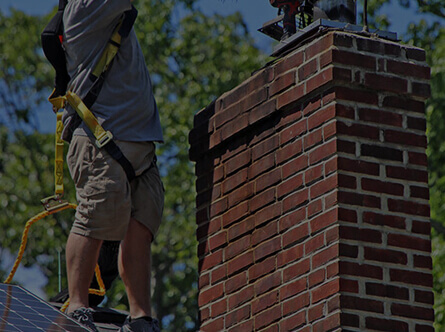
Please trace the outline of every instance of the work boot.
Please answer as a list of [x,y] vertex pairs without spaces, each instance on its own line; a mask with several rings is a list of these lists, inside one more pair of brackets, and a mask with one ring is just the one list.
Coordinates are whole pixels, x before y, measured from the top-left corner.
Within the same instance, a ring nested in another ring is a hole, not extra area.
[[120,330],[117,332],[161,332],[159,325],[159,323],[157,320],[147,316],[138,318],[136,319],[132,319],[128,316]]
[[73,311],[72,313],[68,314],[68,316],[77,321],[81,324],[86,327],[91,331],[95,332],[99,332],[94,323],[93,317],[93,313],[92,309],[91,309],[83,307]]

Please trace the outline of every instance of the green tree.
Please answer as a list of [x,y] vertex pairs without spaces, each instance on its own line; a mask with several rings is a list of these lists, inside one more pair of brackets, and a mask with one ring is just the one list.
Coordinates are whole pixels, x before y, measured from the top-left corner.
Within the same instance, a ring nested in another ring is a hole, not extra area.
[[[197,244],[195,234],[196,229],[194,211],[195,197],[193,164],[188,159],[188,134],[192,126],[194,113],[211,102],[215,98],[240,83],[262,64],[264,57],[255,47],[240,14],[225,17],[217,15],[210,17],[204,15],[196,8],[195,0],[135,1],[139,14],[135,27],[155,86],[155,93],[164,130],[165,143],[158,146],[159,164],[166,190],[164,220],[153,248],[153,263],[154,309],[165,331],[197,330]],[[38,126],[32,110],[43,102],[50,91],[52,71],[42,56],[38,37],[49,16],[44,18],[29,16],[14,10],[9,16],[0,15],[0,66],[4,71],[1,86],[6,85],[8,89],[0,105],[0,120],[3,126],[0,144],[2,151],[0,158],[0,203],[2,211],[0,225],[5,231],[0,239],[3,248],[17,252],[21,231],[27,219],[41,210],[38,203],[41,198],[52,195],[52,183],[53,135],[42,135],[37,132]],[[55,249],[64,246],[73,215],[68,212],[33,227],[24,262],[27,266],[38,265],[49,279],[46,290],[49,296],[56,294],[57,276],[53,271],[57,271]],[[128,309],[122,283],[118,281],[107,295],[108,299],[107,306]],[[30,98],[26,107],[7,101],[19,99],[22,95]],[[67,192],[74,195],[71,183],[67,178]],[[22,48],[30,52],[25,59],[21,53]]]

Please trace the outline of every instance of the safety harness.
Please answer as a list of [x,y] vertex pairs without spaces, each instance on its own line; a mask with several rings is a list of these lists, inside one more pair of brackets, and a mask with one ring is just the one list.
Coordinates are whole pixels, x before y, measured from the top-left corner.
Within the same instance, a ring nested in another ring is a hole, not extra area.
[[[68,84],[70,77],[67,70],[65,53],[62,45],[64,28],[63,25],[63,14],[68,0],[59,0],[59,6],[57,12],[41,34],[42,47],[45,55],[55,69],[56,70],[55,87],[48,99],[53,106],[53,111],[59,116],[58,112],[66,107],[67,102],[76,112],[72,121],[75,128],[83,121],[96,139],[96,146],[105,150],[122,166],[130,183],[135,177],[135,172],[132,166],[113,139],[112,133],[103,128],[91,110],[100,92],[106,77],[113,63],[113,61],[120,47],[122,40],[128,36],[137,17],[137,10],[132,6],[131,10],[125,12],[123,17],[119,22],[112,35],[98,62],[89,77],[92,83],[92,86],[83,99],[73,92],[67,90]],[[61,156],[63,166],[63,142],[61,142]],[[56,179],[60,170],[62,169],[56,168]]]

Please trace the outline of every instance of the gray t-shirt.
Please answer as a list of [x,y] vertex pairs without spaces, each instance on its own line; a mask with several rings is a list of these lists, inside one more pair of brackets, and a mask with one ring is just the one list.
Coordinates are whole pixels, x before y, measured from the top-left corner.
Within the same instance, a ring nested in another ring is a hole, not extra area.
[[[152,84],[138,40],[133,28],[128,37],[124,39],[108,73],[100,93],[91,110],[105,129],[111,131],[115,139],[126,141],[162,141],[163,137],[156,103],[153,95]],[[92,84],[89,76],[97,63],[123,13],[131,8],[130,0],[70,0],[65,10],[63,19],[65,32],[63,45],[66,53],[68,73],[72,76],[68,89],[84,99]],[[69,105],[64,113],[65,135],[70,129],[70,121],[74,111]],[[89,131],[83,123],[74,131],[74,135],[90,135]]]

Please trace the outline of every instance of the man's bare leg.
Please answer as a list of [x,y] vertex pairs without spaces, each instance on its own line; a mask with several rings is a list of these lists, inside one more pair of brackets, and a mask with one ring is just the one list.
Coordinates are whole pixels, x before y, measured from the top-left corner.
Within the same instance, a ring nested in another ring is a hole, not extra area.
[[120,275],[125,285],[130,307],[130,317],[134,319],[145,316],[151,316],[151,243],[154,237],[149,230],[135,219],[131,218],[125,238],[121,243],[118,262]]
[[72,233],[70,233],[66,246],[66,252],[67,272],[70,303],[66,311],[67,315],[68,314],[81,307],[88,307],[88,290],[91,284],[100,249],[102,242],[102,240],[95,239]]

